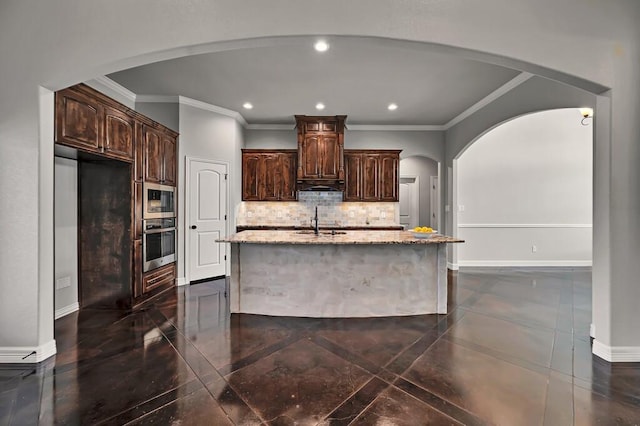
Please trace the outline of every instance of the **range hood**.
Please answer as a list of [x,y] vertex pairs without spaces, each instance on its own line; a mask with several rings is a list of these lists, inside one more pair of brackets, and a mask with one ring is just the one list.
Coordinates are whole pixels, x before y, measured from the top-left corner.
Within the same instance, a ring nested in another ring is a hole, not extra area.
[[308,183],[310,184],[298,183],[298,191],[307,192],[342,192],[343,188],[339,185],[316,184]]

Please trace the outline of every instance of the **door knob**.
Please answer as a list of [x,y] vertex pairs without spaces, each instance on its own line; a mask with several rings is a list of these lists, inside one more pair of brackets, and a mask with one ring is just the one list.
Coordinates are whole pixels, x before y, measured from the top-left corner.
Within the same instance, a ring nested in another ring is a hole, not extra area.
[[197,229],[197,226],[196,225],[192,225],[191,228],[192,229]]

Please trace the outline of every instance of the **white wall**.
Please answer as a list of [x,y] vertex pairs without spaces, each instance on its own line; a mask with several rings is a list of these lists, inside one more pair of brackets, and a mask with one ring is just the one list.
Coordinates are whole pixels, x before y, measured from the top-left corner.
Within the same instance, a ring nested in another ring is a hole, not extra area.
[[177,102],[173,103],[169,102],[135,102],[135,110],[157,122],[177,132],[179,131],[179,105]]
[[187,105],[179,104],[179,134],[178,176],[179,188],[178,213],[178,280],[183,282],[185,278],[185,236],[187,231],[185,221],[185,201],[186,197],[185,176],[186,157],[224,162],[228,164],[229,184],[229,213],[228,228],[231,233],[235,228],[235,212],[241,200],[241,149],[244,143],[242,129],[235,119],[206,110]]
[[430,216],[431,203],[430,196],[430,176],[438,176],[438,163],[428,158],[419,156],[403,158],[400,162],[399,169],[400,176],[417,176],[419,179],[419,224],[423,225],[427,225],[431,223]]
[[77,161],[56,157],[55,162],[55,249],[54,276],[56,280],[69,278],[71,286],[55,290],[55,305],[56,317],[76,309],[78,305],[78,267],[77,244],[78,229],[77,192]]
[[577,109],[561,109],[526,115],[500,125],[484,135],[468,148],[458,160],[458,236],[467,242],[458,246],[459,266],[472,265],[568,265],[591,265],[592,173],[593,125],[581,126],[581,115]]

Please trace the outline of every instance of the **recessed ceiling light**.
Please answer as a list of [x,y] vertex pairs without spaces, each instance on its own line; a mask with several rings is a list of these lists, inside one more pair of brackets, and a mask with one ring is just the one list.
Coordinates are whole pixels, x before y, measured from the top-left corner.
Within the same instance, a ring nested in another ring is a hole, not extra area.
[[243,108],[248,109],[252,109],[253,107],[253,106],[250,102],[246,102],[243,104]]
[[398,105],[394,103],[390,103],[388,106],[388,110],[393,111],[397,109],[398,107]]
[[326,106],[322,103],[321,102],[317,103],[315,107],[319,110],[323,110],[325,107]]
[[318,40],[314,45],[314,49],[319,52],[325,52],[328,50],[329,46],[329,45],[326,41],[322,40]]

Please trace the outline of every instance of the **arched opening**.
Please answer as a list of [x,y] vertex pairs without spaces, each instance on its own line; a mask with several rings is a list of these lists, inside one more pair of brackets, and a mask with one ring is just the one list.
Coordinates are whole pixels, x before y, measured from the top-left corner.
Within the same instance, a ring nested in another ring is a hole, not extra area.
[[[449,197],[451,193],[452,192],[448,191],[445,193],[447,197]],[[444,209],[444,206],[443,207]],[[444,215],[443,216],[444,218]]]
[[455,214],[457,218],[457,235],[467,242],[458,249],[458,264],[462,266],[591,266],[591,253],[593,141],[593,126],[581,124],[582,117],[578,109],[562,109],[539,112],[514,118],[491,129],[479,136],[457,159],[457,202]]
[[440,229],[441,215],[440,163],[426,156],[415,155],[401,158],[399,171],[400,175],[400,190],[399,194],[400,204],[400,224],[409,229],[418,226],[429,226],[435,229]]

